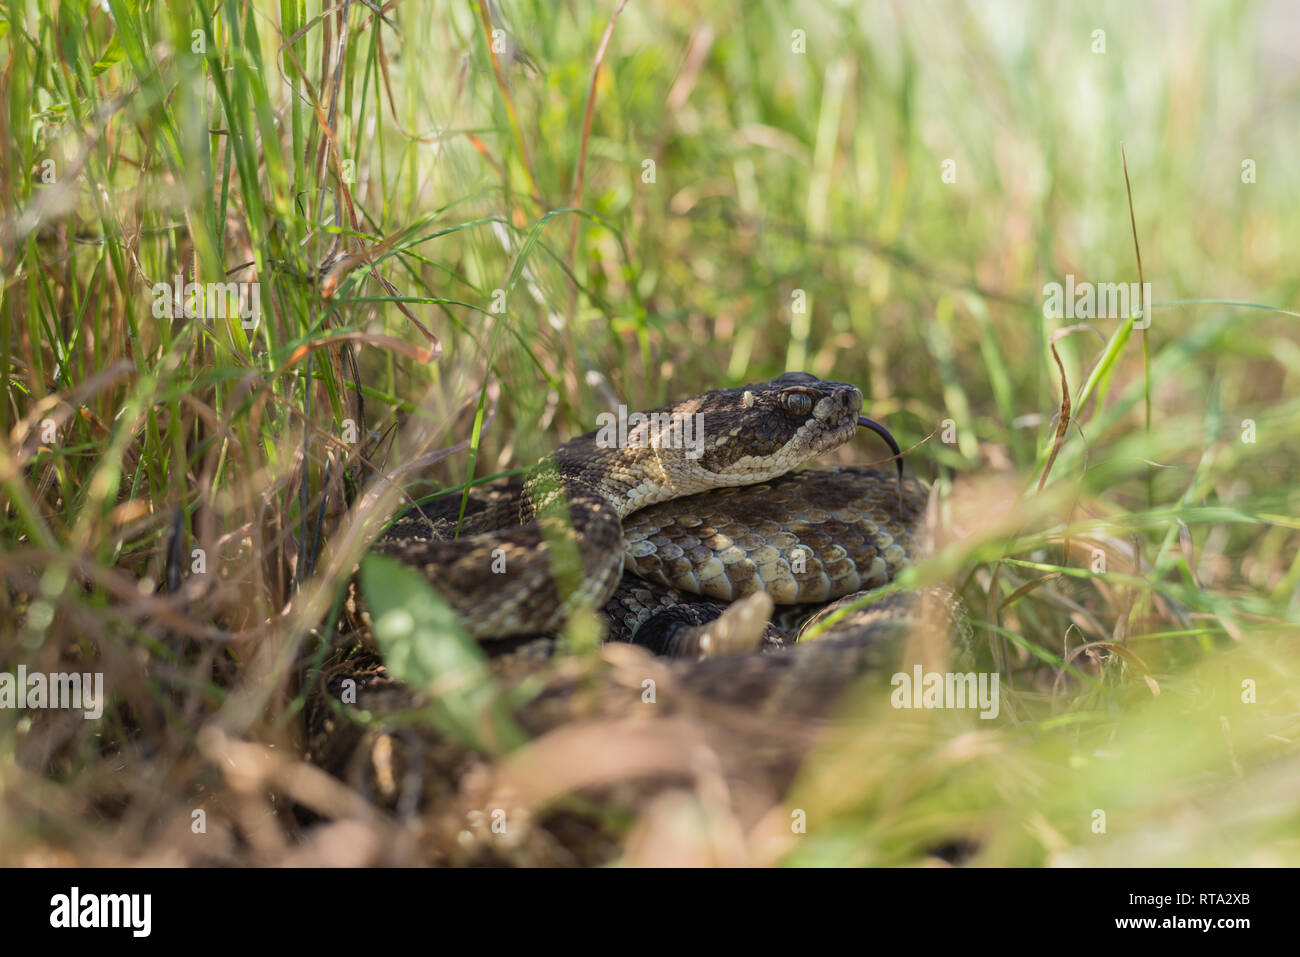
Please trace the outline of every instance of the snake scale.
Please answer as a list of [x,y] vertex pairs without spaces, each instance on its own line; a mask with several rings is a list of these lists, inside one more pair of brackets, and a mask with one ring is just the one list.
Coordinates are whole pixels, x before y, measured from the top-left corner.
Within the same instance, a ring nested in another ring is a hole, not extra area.
[[[456,529],[458,507],[413,509],[397,519],[372,548],[422,572],[491,656],[493,675],[504,688],[534,682],[513,715],[532,740],[586,723],[637,737],[651,714],[669,737],[687,727],[721,757],[722,775],[778,799],[810,746],[807,728],[825,720],[860,677],[899,665],[903,647],[919,633],[930,643],[966,634],[959,600],[941,585],[916,593],[893,593],[845,616],[834,613],[890,580],[916,555],[927,492],[920,483],[886,467],[791,470],[846,443],[865,425],[899,450],[884,428],[861,416],[862,394],[854,385],[788,372],[769,382],[703,393],[648,415],[617,444],[598,431],[571,439],[526,476],[479,489]],[[494,793],[489,758],[428,728],[382,720],[428,703],[427,695],[393,680],[363,633],[363,641],[325,670],[307,704],[308,756],[382,803],[410,815],[422,809],[429,826],[427,858],[444,862],[510,859],[545,863],[606,861],[619,853],[604,831],[547,796]],[[564,624],[581,605],[600,609],[607,643],[597,656],[557,653]],[[636,772],[637,785],[585,778],[575,789],[624,805],[644,803],[646,778],[670,782],[685,772],[661,767]],[[512,841],[484,840],[465,821],[497,802],[532,824],[515,827]],[[812,642],[798,641],[811,626],[840,618]],[[695,443],[681,443],[680,422],[696,425]],[[352,721],[344,699],[370,718]]]

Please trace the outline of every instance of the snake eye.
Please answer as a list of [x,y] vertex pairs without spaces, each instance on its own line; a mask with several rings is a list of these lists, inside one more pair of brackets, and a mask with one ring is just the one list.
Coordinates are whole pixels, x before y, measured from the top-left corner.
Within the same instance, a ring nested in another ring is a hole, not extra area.
[[782,398],[782,404],[788,411],[796,415],[805,416],[811,412],[813,407],[812,397],[805,392],[799,391],[791,391],[785,393]]

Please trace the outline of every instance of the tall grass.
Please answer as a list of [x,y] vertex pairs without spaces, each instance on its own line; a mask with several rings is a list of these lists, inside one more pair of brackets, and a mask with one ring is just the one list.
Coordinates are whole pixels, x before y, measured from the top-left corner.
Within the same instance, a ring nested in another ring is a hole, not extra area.
[[[1298,436],[1297,222],[1295,18],[1278,6],[1092,4],[1087,11],[1031,4],[553,3],[61,3],[0,4],[0,149],[2,608],[0,668],[103,671],[112,699],[101,723],[0,709],[0,861],[340,861],[327,824],[304,826],[283,814],[281,796],[380,836],[374,859],[401,859],[392,820],[295,758],[302,672],[310,668],[368,528],[361,520],[401,501],[385,474],[411,462],[405,495],[461,486],[530,462],[619,402],[641,409],[699,390],[768,378],[790,367],[857,384],[906,447],[936,433],[908,462],[935,486],[941,519],[936,553],[913,577],[955,579],[974,614],[979,660],[1003,675],[1004,710],[996,723],[879,709],[811,762],[786,804],[749,831],[748,860],[910,863],[961,840],[979,863],[1298,863],[1297,801]],[[1057,337],[1073,320],[1044,318],[1046,282],[1138,282],[1134,232],[1155,294],[1146,331],[1121,316]],[[153,288],[181,281],[259,283],[261,321],[162,314]],[[809,811],[810,834],[789,835],[789,806]],[[1065,388],[1073,402],[1050,468]],[[842,460],[879,457],[857,442]]]

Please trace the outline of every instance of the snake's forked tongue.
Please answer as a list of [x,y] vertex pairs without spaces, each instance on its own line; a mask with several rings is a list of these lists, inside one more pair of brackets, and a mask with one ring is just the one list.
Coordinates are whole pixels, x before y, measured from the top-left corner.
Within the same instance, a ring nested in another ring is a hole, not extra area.
[[898,444],[890,432],[882,425],[865,416],[859,416],[857,425],[870,429],[882,438],[889,446],[893,452],[896,462],[900,485],[900,491],[903,475],[903,469],[902,452]]

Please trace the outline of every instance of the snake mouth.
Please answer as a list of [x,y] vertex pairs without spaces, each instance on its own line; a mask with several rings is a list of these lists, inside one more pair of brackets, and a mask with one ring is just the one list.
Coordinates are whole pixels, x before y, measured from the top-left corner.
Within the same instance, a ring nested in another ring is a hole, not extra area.
[[884,426],[865,416],[859,416],[857,420],[858,426],[867,428],[874,432],[884,440],[892,450],[896,462],[899,479],[902,480],[904,468],[902,458],[903,454],[897,442],[890,432]]

